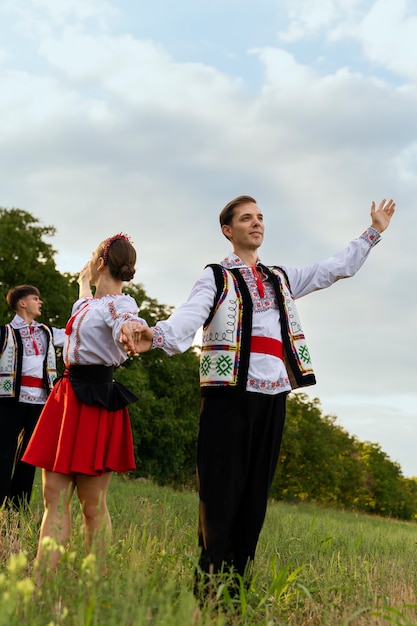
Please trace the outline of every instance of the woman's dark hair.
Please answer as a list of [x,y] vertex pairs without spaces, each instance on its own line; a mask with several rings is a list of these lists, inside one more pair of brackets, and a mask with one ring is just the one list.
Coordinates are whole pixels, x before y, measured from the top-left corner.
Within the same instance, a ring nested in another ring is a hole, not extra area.
[[18,301],[30,295],[37,295],[40,299],[40,293],[38,289],[34,286],[30,285],[19,285],[9,290],[6,297],[7,304],[12,311],[16,312]]
[[101,255],[109,269],[111,275],[116,279],[123,281],[128,281],[132,280],[135,274],[136,252],[128,236],[122,234],[118,234],[102,242],[102,251]]

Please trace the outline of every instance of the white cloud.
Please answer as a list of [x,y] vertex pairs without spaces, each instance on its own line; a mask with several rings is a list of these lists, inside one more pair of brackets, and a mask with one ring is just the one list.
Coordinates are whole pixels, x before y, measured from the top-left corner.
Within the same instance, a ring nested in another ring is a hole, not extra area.
[[105,0],[3,0],[1,10],[4,16],[13,19],[13,28],[22,34],[35,37],[46,34],[69,22],[81,24],[88,24],[105,30],[120,13],[116,5]]
[[[324,42],[328,44],[341,43],[346,44],[349,40],[359,42],[364,60],[368,62],[374,70],[382,68],[398,76],[415,83],[417,78],[417,67],[414,61],[417,53],[417,17],[416,6],[409,0],[376,0],[368,4],[359,0],[293,0],[288,5],[289,22],[285,30],[281,30],[278,35],[280,41],[294,43],[304,41],[315,41],[317,46],[322,46]],[[357,64],[357,57],[346,58],[347,65]],[[325,56],[331,54],[331,48],[322,47]]]
[[32,0],[33,7],[36,11],[43,10],[48,17],[53,23],[63,25],[70,19],[74,19],[80,21],[85,21],[91,19],[99,20],[102,25],[102,20],[108,21],[119,15],[119,11],[115,5],[105,0]]
[[68,117],[80,101],[79,96],[75,93],[63,88],[54,78],[35,76],[19,71],[5,71],[0,72],[3,88],[0,94],[0,104],[5,135],[14,140],[23,137],[22,132],[40,131],[42,125],[48,126],[48,122],[59,117],[61,120]]
[[337,8],[338,3],[333,0],[287,0],[286,4],[288,8],[289,24],[287,30],[279,32],[279,36],[282,41],[292,42],[296,42],[310,35],[313,35],[324,28],[331,26],[335,19],[338,13]]
[[417,53],[417,20],[416,7],[407,0],[377,0],[359,25],[357,36],[361,43],[366,56],[374,63],[387,68],[394,73],[415,83],[417,79],[417,67],[415,61]]
[[40,52],[48,63],[59,70],[82,90],[85,85],[106,97],[114,96],[123,99],[124,107],[128,104],[136,106],[160,106],[166,111],[184,111],[188,109],[191,114],[211,116],[214,106],[222,104],[225,112],[236,99],[240,86],[240,81],[229,79],[211,67],[195,63],[176,63],[161,46],[149,40],[139,40],[128,34],[117,37],[103,35],[97,36],[86,35],[75,29],[65,29],[63,36],[58,39],[48,38],[41,43]]

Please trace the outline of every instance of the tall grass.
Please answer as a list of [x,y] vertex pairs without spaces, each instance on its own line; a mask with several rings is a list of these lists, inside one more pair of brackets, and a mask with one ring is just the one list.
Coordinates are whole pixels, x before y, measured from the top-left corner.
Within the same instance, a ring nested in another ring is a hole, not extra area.
[[0,626],[130,626],[279,625],[356,626],[382,624],[417,625],[417,525],[411,523],[322,509],[309,505],[290,505],[271,503],[260,539],[251,587],[247,589],[242,585],[237,597],[230,595],[227,578],[221,581],[208,605],[201,608],[193,596],[193,577],[197,559],[197,494],[188,491],[177,492],[147,482],[131,481],[114,475],[109,492],[109,503],[113,524],[113,537],[104,568],[93,556],[84,554],[81,516],[75,501],[73,508],[73,532],[57,572],[38,589],[34,585],[33,565],[42,510],[38,477],[30,511],[18,514],[0,510]]

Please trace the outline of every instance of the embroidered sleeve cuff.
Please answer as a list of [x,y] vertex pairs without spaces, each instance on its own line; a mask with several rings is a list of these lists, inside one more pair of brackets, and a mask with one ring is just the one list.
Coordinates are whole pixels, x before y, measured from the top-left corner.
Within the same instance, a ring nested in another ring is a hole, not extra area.
[[372,227],[369,227],[368,229],[364,231],[360,237],[361,238],[365,240],[370,246],[371,247],[375,246],[381,239],[381,235],[377,230]]
[[157,326],[156,325],[153,329],[153,336],[152,349],[159,348],[163,348],[165,344],[164,335],[163,331]]

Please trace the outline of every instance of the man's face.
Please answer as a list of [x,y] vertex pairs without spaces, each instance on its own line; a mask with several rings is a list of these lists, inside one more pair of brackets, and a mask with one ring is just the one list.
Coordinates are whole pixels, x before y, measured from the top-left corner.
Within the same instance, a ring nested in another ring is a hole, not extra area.
[[264,229],[263,216],[256,203],[248,202],[235,207],[232,221],[230,225],[224,225],[221,230],[230,240],[233,244],[235,248],[242,249],[255,250],[260,247],[263,241]]
[[40,316],[42,311],[42,300],[35,294],[30,294],[19,301],[21,308],[25,310],[26,314],[30,317],[35,318]]

